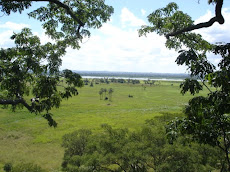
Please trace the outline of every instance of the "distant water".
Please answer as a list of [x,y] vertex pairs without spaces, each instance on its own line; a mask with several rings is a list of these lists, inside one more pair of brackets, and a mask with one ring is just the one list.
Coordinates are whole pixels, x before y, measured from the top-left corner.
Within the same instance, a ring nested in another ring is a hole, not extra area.
[[98,78],[96,79],[103,78],[107,78],[112,79],[110,78],[121,79],[127,79],[146,80],[153,80],[170,81],[183,81],[184,79],[189,77],[189,75],[187,74],[182,74],[164,73],[154,73],[136,72],[119,72],[101,71],[73,71],[79,74],[84,78]]
[[110,77],[94,76],[82,76],[82,78],[93,79],[93,78],[96,79],[106,78],[110,79],[114,78],[115,79],[124,79],[128,80],[126,79],[139,80],[149,80],[164,81],[183,81],[184,79],[175,78],[169,79],[171,78],[151,78],[151,79],[147,77],[146,78],[144,77],[137,78],[133,77]]

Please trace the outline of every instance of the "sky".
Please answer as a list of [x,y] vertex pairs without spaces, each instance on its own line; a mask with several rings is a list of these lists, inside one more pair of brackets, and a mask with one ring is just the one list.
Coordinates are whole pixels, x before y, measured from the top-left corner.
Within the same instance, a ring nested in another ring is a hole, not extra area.
[[[178,55],[176,51],[167,49],[165,46],[166,38],[155,33],[148,34],[147,36],[139,37],[138,32],[142,25],[148,25],[147,16],[155,10],[164,7],[171,2],[176,2],[181,10],[189,14],[196,23],[208,21],[214,15],[215,9],[215,5],[208,5],[207,0],[178,0],[160,0],[156,1],[150,0],[105,0],[105,3],[114,7],[114,13],[109,22],[103,24],[102,28],[95,30],[91,30],[91,37],[84,39],[79,50],[68,48],[66,55],[62,57],[62,64],[61,69],[65,69],[87,71],[111,71],[134,72],[172,73],[186,73],[186,66],[178,66],[175,62]],[[31,28],[33,33],[40,37],[42,43],[49,41],[49,38],[45,35],[40,22],[30,18],[26,15],[27,11],[21,14],[16,13],[9,16],[0,14],[0,48],[6,48],[14,46],[14,43],[9,39],[13,32],[19,32],[22,28],[27,27]],[[197,30],[196,32],[201,34],[204,39],[213,43],[218,42],[229,42],[230,38],[230,1],[224,0],[223,13],[225,20],[225,25],[220,25],[216,23],[211,27]],[[211,54],[208,54],[209,60],[215,64],[217,64],[220,58]],[[32,9],[44,4],[39,2],[34,4]]]

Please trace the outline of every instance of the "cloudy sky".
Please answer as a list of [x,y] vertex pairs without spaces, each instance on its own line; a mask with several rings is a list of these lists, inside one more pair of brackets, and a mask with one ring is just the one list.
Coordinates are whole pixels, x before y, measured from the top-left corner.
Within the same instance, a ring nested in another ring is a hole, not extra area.
[[[63,60],[61,69],[65,69],[91,71],[115,71],[138,72],[176,73],[185,73],[186,71],[185,67],[179,66],[176,65],[175,60],[177,56],[177,52],[165,48],[165,38],[154,33],[148,34],[147,37],[139,37],[137,30],[143,25],[148,25],[147,17],[150,13],[159,8],[165,7],[171,0],[152,1],[150,0],[105,0],[106,3],[113,6],[115,10],[110,21],[106,23],[98,30],[92,30],[92,34],[90,38],[85,39],[81,45],[81,49],[75,50],[68,48],[66,55],[61,59]],[[47,41],[48,39],[41,27],[41,23],[32,19],[29,19],[25,12],[21,15],[17,14],[9,15],[11,16],[0,15],[0,47],[5,48],[13,46],[13,42],[9,38],[13,32],[19,32],[23,27],[27,27],[31,28],[34,34],[38,35],[43,43]],[[207,21],[214,15],[215,7],[207,4],[207,0],[194,0],[173,0],[179,5],[180,9],[190,15],[195,22],[202,22]],[[212,27],[196,31],[204,36],[204,38],[211,42],[229,42],[230,38],[230,2],[226,0],[225,1],[223,12],[225,19],[225,24],[221,26],[215,23]],[[210,61],[217,63],[220,58],[210,55]],[[35,3],[34,7],[41,5],[43,3]]]

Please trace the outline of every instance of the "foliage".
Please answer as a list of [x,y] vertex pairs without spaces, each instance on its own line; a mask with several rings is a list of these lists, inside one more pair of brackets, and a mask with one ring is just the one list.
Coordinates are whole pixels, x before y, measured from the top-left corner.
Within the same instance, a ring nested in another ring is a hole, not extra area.
[[111,87],[108,91],[109,96],[109,100],[112,101],[112,95],[114,91]]
[[[34,162],[48,171],[61,171],[60,167],[62,162],[64,151],[61,147],[61,140],[63,135],[82,128],[92,130],[93,134],[101,132],[101,124],[106,123],[112,126],[112,128],[127,128],[131,131],[135,131],[146,125],[144,120],[150,119],[156,116],[160,116],[162,112],[171,112],[161,120],[167,121],[175,117],[170,113],[177,113],[181,112],[182,108],[193,96],[189,94],[182,95],[177,91],[181,81],[161,81],[161,86],[156,86],[152,87],[148,86],[146,90],[144,91],[141,84],[130,84],[110,83],[109,85],[105,84],[98,84],[93,87],[87,86],[78,89],[79,95],[63,101],[58,109],[53,108],[51,112],[55,115],[53,116],[58,123],[58,127],[54,130],[45,125],[46,121],[37,116],[35,117],[29,113],[27,113],[27,109],[18,109],[14,114],[8,109],[4,109],[0,108],[0,128],[5,129],[0,131],[0,155],[1,153],[0,164],[4,164],[7,162],[12,162],[16,164],[23,162]],[[114,90],[112,102],[100,101],[98,92],[101,88],[113,88]],[[205,87],[204,90],[199,93],[200,96],[209,93]],[[132,99],[128,97],[129,94],[133,95]],[[170,86],[172,82],[174,86]]]
[[[34,18],[42,22],[43,28],[49,36],[61,45],[66,47],[70,46],[74,48],[79,48],[79,42],[85,37],[90,35],[89,28],[100,28],[104,22],[108,21],[110,17],[113,12],[113,8],[105,4],[103,0],[80,0],[82,1],[73,0],[69,1],[69,0],[60,1],[54,0],[48,0],[48,3],[43,5],[47,5],[39,8],[29,13],[28,16]],[[4,0],[0,2],[0,11],[8,15],[9,15],[13,12],[21,12],[25,9],[29,8],[33,5],[33,1],[27,1],[23,0],[15,1],[6,1]]]
[[[112,101],[112,95],[114,91],[112,88],[109,88],[108,90],[105,88],[101,88],[98,93],[99,93],[100,97],[100,100],[104,99],[103,98],[103,92],[104,94],[105,100],[110,99],[108,100]],[[106,94],[108,92],[109,97],[110,98],[106,97]]]
[[[192,98],[189,102],[184,111],[186,115],[184,119],[177,118],[168,124],[167,128],[168,136],[171,142],[181,134],[188,137],[192,140],[201,143],[219,147],[224,153],[226,164],[222,164],[221,170],[230,170],[229,150],[230,148],[230,90],[230,53],[229,55],[230,48],[230,44],[212,45],[202,39],[201,35],[189,32],[182,32],[172,37],[167,37],[166,47],[178,50],[180,48],[179,55],[176,60],[178,65],[186,65],[191,77],[190,79],[186,79],[181,85],[181,93],[184,94],[188,92],[194,95],[205,87],[209,90],[209,94],[206,96],[200,96]],[[174,3],[170,3],[167,7],[157,10],[148,16],[148,20],[154,26],[144,26],[139,30],[140,36],[150,32],[156,32],[160,35],[168,35],[172,32],[176,32],[179,28],[185,28],[194,25],[193,22],[189,16],[178,10],[178,6]],[[207,60],[206,53],[211,52],[222,57],[222,58],[218,65],[218,69]],[[210,87],[210,86],[214,87],[215,91]],[[181,50],[182,47],[187,49]],[[210,3],[215,1],[209,1]]]
[[[15,33],[11,38],[15,43],[15,47],[6,49],[1,49],[0,52],[1,59],[0,60],[0,103],[6,106],[11,105],[13,111],[18,107],[20,108],[25,107],[32,113],[38,114],[41,113],[45,113],[43,117],[48,120],[50,126],[56,127],[57,123],[52,119],[52,115],[49,111],[54,107],[58,108],[60,106],[61,100],[65,98],[67,99],[73,95],[77,95],[78,93],[75,87],[79,87],[83,86],[81,76],[69,70],[65,70],[62,72],[58,71],[61,64],[61,57],[65,52],[65,48],[58,44],[45,43],[45,45],[41,45],[39,38],[37,36],[33,36],[31,30],[27,28],[24,28],[21,33]],[[63,89],[58,89],[58,87],[63,87]],[[27,98],[32,95],[31,99]],[[61,78],[63,79],[61,84]]]
[[103,93],[104,91],[102,87],[99,91],[100,99],[101,101],[103,98]]
[[[141,36],[146,35],[146,34],[151,32],[155,32],[160,35],[166,35],[181,28],[184,28],[193,25],[194,21],[191,18],[191,17],[181,11],[179,11],[178,6],[176,3],[170,3],[164,8],[159,9],[155,11],[148,16],[148,20],[151,25],[152,26],[142,26],[142,27],[139,31],[139,35]],[[206,49],[207,50],[211,49],[211,45],[206,41],[202,39],[201,35],[194,33],[183,33],[167,39],[166,43],[166,47],[170,49],[174,48],[176,50],[180,49],[185,46],[186,47],[192,48],[197,51]]]
[[[136,172],[141,171],[141,172],[154,170],[155,171],[182,171],[180,172],[187,171],[207,171],[213,169],[218,166],[216,159],[218,156],[219,152],[211,147],[207,146],[202,146],[195,144],[188,146],[178,144],[172,145],[168,144],[164,134],[163,122],[164,118],[149,120],[141,130],[132,132],[127,129],[114,129],[110,126],[106,124],[102,124],[103,132],[98,134],[94,134],[89,130],[81,130],[68,134],[63,137],[63,145],[65,149],[65,153],[62,166],[64,171],[131,171]],[[183,141],[182,137],[180,141]]]
[[[13,165],[10,164],[5,164],[4,169],[6,172],[45,172],[45,170],[44,170],[40,167],[34,164],[30,163],[22,163],[15,166],[11,166]],[[10,165],[11,165],[10,168],[9,169],[9,165]]]
[[12,164],[10,163],[6,163],[3,168],[4,171],[6,172],[10,172],[12,169]]
[[[194,98],[190,100],[188,106],[186,106],[184,111],[188,118],[183,119],[179,119],[171,122],[168,127],[168,130],[171,134],[174,129],[174,134],[177,134],[178,130],[182,135],[192,135],[192,139],[197,141],[201,143],[209,144],[213,146],[218,146],[221,150],[225,152],[226,162],[230,169],[230,164],[229,157],[228,153],[230,148],[230,134],[229,136],[230,128],[230,89],[229,85],[230,81],[229,69],[230,65],[230,60],[229,51],[230,47],[229,44],[224,45],[216,45],[213,51],[217,54],[221,54],[222,58],[218,65],[219,69],[212,72],[210,72],[203,70],[200,71],[209,84],[216,88],[216,91],[211,91],[206,97],[200,96]],[[183,88],[182,90],[184,93],[189,91]],[[190,86],[193,87],[194,85]]]
[[189,91],[192,95],[197,94],[195,93],[199,93],[199,91],[203,89],[203,87],[197,80],[188,78],[184,80],[186,81],[180,84],[181,92],[183,95],[187,92]]
[[[34,18],[40,21],[48,36],[56,42],[55,44],[47,43],[45,45],[41,45],[39,38],[37,36],[33,36],[31,30],[27,28],[24,28],[21,33],[16,33],[10,38],[14,40],[16,47],[5,49],[0,49],[0,104],[7,106],[10,105],[14,111],[18,107],[25,107],[32,113],[38,114],[45,112],[43,117],[48,120],[50,126],[56,127],[57,123],[53,119],[50,110],[55,107],[59,108],[62,99],[71,97],[78,94],[76,87],[84,86],[80,75],[76,74],[69,70],[59,71],[59,67],[61,66],[61,58],[65,53],[67,47],[80,48],[79,43],[85,37],[90,35],[89,28],[98,28],[102,26],[102,23],[108,21],[113,11],[113,7],[104,4],[104,0],[62,1],[52,0],[48,0],[45,6],[37,9],[29,13],[29,16]],[[4,0],[0,2],[0,10],[7,15],[9,15],[13,12],[20,12],[31,7],[33,1],[27,1],[23,0],[15,1],[6,1]],[[33,95],[30,102],[27,100],[29,95]]]

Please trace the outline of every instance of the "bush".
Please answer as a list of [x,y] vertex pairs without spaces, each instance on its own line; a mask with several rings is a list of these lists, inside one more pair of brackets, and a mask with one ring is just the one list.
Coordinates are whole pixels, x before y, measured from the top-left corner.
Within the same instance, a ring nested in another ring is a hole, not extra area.
[[161,172],[168,171],[174,172],[178,171],[183,172],[209,171],[218,168],[219,151],[213,147],[192,143],[188,145],[186,143],[186,139],[181,137],[174,145],[169,144],[166,138],[164,125],[165,123],[165,118],[163,117],[147,121],[146,126],[138,131],[131,132],[127,129],[114,129],[110,126],[106,124],[102,125],[103,131],[102,133],[93,134],[90,130],[80,130],[64,136],[63,141],[63,147],[66,149],[62,166],[64,171],[72,172],[77,171],[83,172],[100,171],[100,172],[107,171],[130,171],[134,172],[157,171]]
[[42,168],[35,164],[31,163],[22,163],[15,166],[11,166],[13,165],[10,163],[8,163],[4,165],[4,171],[9,172],[46,172],[46,171],[42,169]]
[[3,171],[10,172],[12,169],[12,164],[10,163],[6,163],[3,168],[5,170]]

